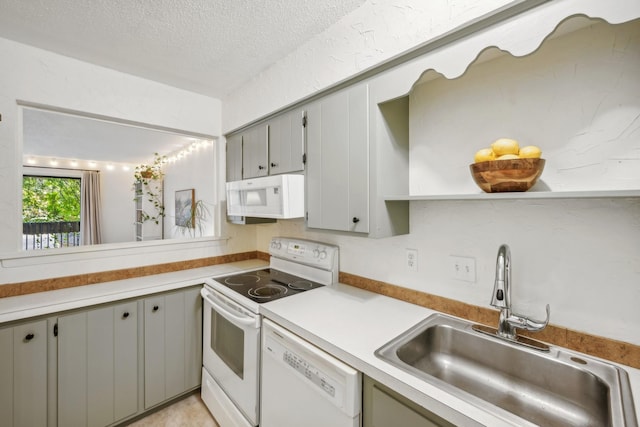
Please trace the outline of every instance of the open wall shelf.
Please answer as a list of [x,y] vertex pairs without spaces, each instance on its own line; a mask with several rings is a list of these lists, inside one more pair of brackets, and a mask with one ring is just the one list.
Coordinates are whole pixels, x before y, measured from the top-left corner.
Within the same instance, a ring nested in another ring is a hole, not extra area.
[[[559,199],[640,197],[640,123],[636,120],[640,113],[640,81],[636,76],[639,68],[640,8],[628,2],[605,8],[592,1],[579,4],[569,1],[564,8],[552,2],[476,34],[469,36],[387,72],[371,82],[373,98],[381,112],[378,138],[385,138],[398,155],[406,156],[406,169],[393,169],[389,174],[406,176],[405,187],[384,192],[384,201],[444,200]],[[547,164],[538,184],[528,192],[500,193],[483,193],[474,183],[469,170],[475,152],[501,137],[515,138],[523,145],[540,145]],[[381,114],[392,105],[394,114]],[[628,7],[623,19],[618,9]]]
[[640,190],[622,190],[618,191],[549,191],[535,192],[537,191],[521,192],[489,193],[465,194],[420,195],[406,195],[386,196],[385,201],[428,201],[451,200],[503,200],[526,199],[566,199],[601,198],[629,198],[640,197]]

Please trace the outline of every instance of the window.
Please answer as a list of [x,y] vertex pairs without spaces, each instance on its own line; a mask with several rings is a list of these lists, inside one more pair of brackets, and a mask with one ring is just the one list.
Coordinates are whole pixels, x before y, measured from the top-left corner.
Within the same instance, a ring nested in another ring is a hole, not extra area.
[[23,248],[29,250],[61,247],[66,246],[78,246],[80,242],[80,220],[81,178],[24,175],[22,189],[23,197],[22,215],[23,229]]

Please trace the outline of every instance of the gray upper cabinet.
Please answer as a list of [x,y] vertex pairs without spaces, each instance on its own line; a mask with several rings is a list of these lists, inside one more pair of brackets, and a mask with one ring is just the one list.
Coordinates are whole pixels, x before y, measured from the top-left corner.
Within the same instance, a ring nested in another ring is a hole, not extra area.
[[277,114],[260,124],[229,136],[227,140],[227,181],[238,180],[240,175],[237,171],[242,170],[242,179],[287,173],[305,172],[305,198],[308,228],[357,233],[366,237],[380,238],[409,233],[409,202],[405,200],[387,200],[387,196],[397,194],[409,194],[408,170],[409,166],[409,96],[389,100],[390,85],[387,73],[363,83],[351,86],[285,112]]
[[137,302],[126,303],[108,306],[58,317],[58,426],[106,426],[132,415],[138,411],[138,328]]
[[268,122],[269,130],[269,174],[274,175],[301,171],[304,170],[304,129],[303,122],[305,118],[305,114],[303,110],[298,109],[285,113],[275,117]]
[[242,133],[242,169],[243,173],[242,178],[244,179],[267,176],[269,171],[268,164],[268,126],[263,124],[253,127]]
[[237,134],[227,138],[226,149],[226,181],[229,182],[241,180],[242,178],[243,159],[242,154],[242,135]]
[[228,182],[270,175],[274,175],[304,171],[304,110],[297,109],[273,117],[268,122],[252,126],[245,130],[227,137],[226,154],[226,181]]
[[307,173],[306,177],[307,227],[315,228],[365,233],[369,233],[369,138],[368,85],[361,84],[322,98],[307,107]]
[[47,426],[47,320],[41,320],[6,328],[0,329],[0,422],[1,426],[16,427]]

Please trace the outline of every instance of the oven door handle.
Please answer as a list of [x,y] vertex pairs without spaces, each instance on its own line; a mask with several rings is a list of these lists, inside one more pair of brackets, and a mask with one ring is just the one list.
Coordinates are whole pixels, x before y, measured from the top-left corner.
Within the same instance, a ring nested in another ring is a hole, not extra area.
[[259,326],[258,318],[248,317],[241,317],[230,311],[211,298],[211,294],[203,288],[201,294],[205,301],[211,305],[217,313],[221,315],[230,322],[240,327],[243,326],[247,326],[251,327],[258,328]]

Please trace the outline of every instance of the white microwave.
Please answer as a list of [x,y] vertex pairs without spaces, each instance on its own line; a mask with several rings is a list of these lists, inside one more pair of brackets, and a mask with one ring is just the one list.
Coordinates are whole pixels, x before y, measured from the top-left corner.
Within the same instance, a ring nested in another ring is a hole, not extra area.
[[226,183],[227,201],[227,215],[262,218],[286,219],[291,218],[299,218],[304,216],[304,175],[284,174],[230,182]]

